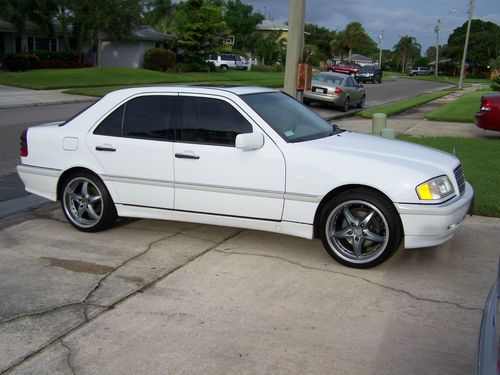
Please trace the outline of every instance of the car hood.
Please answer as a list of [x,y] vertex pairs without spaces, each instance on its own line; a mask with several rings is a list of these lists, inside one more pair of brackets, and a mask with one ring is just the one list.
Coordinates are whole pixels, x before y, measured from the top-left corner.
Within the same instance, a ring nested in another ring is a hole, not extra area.
[[361,157],[398,164],[410,163],[414,165],[422,165],[438,169],[453,169],[458,165],[459,161],[454,155],[428,147],[419,145],[413,143],[346,131],[336,135],[308,142],[310,146],[328,152],[340,153],[344,155],[349,154],[357,158]]

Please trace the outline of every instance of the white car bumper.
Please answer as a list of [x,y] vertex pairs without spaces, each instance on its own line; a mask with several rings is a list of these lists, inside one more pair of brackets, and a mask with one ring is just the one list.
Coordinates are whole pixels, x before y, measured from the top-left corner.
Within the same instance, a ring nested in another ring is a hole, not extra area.
[[57,201],[57,183],[62,171],[54,169],[31,166],[21,164],[17,166],[17,170],[20,177],[25,186],[26,191],[43,197],[53,201]]
[[432,205],[396,204],[396,207],[400,215],[404,229],[405,237],[405,248],[415,248],[435,246],[444,243],[452,237],[462,222],[469,211],[473,203],[474,193],[470,184],[466,182],[466,188],[462,195],[442,204]]

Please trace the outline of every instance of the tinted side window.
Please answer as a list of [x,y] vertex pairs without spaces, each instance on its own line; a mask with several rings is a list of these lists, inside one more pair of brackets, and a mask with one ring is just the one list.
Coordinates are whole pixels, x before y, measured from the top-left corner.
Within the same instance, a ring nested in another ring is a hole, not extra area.
[[200,143],[218,145],[234,146],[237,134],[252,132],[252,126],[236,109],[229,104],[221,100],[206,98],[184,97],[182,111],[182,142]]
[[169,123],[174,112],[176,96],[143,96],[131,100],[127,102],[126,107],[123,128],[123,136],[127,137],[149,139],[159,139],[157,140],[173,139],[173,130]]
[[122,125],[123,115],[125,107],[125,104],[123,104],[105,118],[99,125],[93,133],[99,135],[114,136],[121,136],[122,130]]
[[227,54],[223,54],[222,56],[221,54],[221,59],[224,61],[235,61],[235,59],[234,55]]

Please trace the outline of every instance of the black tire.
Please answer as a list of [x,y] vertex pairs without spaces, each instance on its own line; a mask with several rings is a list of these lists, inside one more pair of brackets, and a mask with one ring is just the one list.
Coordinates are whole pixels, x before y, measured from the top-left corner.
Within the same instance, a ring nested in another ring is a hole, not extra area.
[[227,70],[228,68],[228,66],[226,65],[221,65],[220,68],[222,70]]
[[325,205],[321,214],[319,231],[322,242],[329,255],[338,262],[346,266],[356,268],[368,268],[373,267],[387,260],[400,246],[403,236],[403,230],[399,215],[392,203],[382,194],[374,190],[363,188],[358,188],[341,193]]
[[350,106],[350,99],[351,98],[347,97],[344,103],[341,108],[342,112],[347,112],[349,110]]
[[61,188],[60,199],[63,212],[70,224],[80,231],[89,232],[98,232],[109,228],[113,226],[117,218],[117,212],[113,201],[107,189],[102,181],[92,173],[81,171],[70,175],[64,181]]
[[303,104],[307,106],[310,106],[311,105],[311,101],[309,99],[305,99],[305,97],[303,100]]
[[365,103],[366,96],[363,96],[363,97],[360,102],[360,103],[357,104],[357,108],[363,108]]

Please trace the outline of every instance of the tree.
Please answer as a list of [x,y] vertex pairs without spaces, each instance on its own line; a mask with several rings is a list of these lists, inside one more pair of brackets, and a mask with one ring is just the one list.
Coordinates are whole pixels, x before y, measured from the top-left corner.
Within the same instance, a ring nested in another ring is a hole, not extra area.
[[314,45],[317,47],[318,52],[329,56],[331,52],[331,47],[330,43],[336,36],[336,31],[330,30],[324,27],[313,24],[305,23],[305,30],[306,32],[305,37],[305,44]]
[[171,16],[173,9],[172,5],[171,0],[145,0],[143,8],[143,20],[144,24],[149,25],[156,26],[165,19]]
[[377,49],[377,45],[370,37],[366,32],[360,22],[352,22],[345,26],[347,27],[336,36],[339,38],[338,44],[343,47],[343,49],[348,51],[348,60],[351,62],[353,50],[359,53],[370,54],[372,51]]
[[399,61],[402,73],[404,73],[407,66],[413,59],[420,56],[421,49],[421,45],[417,41],[415,37],[409,36],[408,35],[400,38],[399,42],[393,47],[395,53]]
[[110,38],[119,38],[130,34],[135,26],[139,23],[141,7],[139,0],[62,0],[58,10],[58,19],[63,20],[65,24],[72,26],[72,31],[77,43],[77,50],[82,60],[82,49],[84,45],[92,45],[95,40],[99,38],[99,47],[100,47],[103,33]]
[[[434,46],[429,46],[424,55],[430,59],[434,60],[436,56],[436,47]],[[440,49],[441,51],[441,48]]]
[[226,24],[223,19],[222,12],[222,3],[214,0],[188,0],[178,3],[173,14],[172,31],[177,37],[177,45],[181,54],[179,61],[184,64],[188,64],[188,70],[201,70],[208,67],[207,61],[210,54],[218,53],[221,48],[226,29]]
[[286,39],[279,39],[281,32],[277,30],[270,33],[266,38],[261,37],[261,39],[257,46],[255,51],[257,55],[262,62],[262,64],[273,65],[280,61],[283,65],[285,61],[286,51]]
[[253,6],[243,3],[239,0],[228,0],[225,7],[224,20],[231,36],[235,37],[234,49],[242,51],[252,51],[255,47],[259,39],[256,27],[264,18],[263,14],[253,12]]
[[[476,19],[471,21],[471,26],[467,56],[467,62],[474,72],[477,72],[485,69],[491,59],[496,58],[500,53],[500,26],[493,23]],[[443,56],[450,58],[457,62],[461,61],[463,54],[463,50],[465,42],[467,22],[460,27],[455,29],[448,39],[448,44],[443,49]]]
[[57,10],[57,5],[56,0],[4,0],[0,2],[0,17],[13,24],[16,29],[16,32],[21,39],[21,52],[26,52],[26,42],[25,38],[26,32],[26,22],[31,21],[38,25],[42,33],[50,37],[53,31],[52,23],[52,19],[55,15]]

